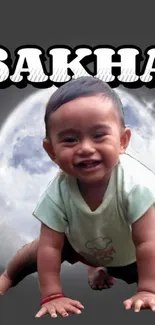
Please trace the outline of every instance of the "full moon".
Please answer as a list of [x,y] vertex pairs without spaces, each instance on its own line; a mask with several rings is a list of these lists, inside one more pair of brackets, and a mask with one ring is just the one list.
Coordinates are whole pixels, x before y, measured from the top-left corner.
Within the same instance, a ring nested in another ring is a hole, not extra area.
[[[39,198],[58,170],[58,168],[49,158],[42,148],[42,141],[45,135],[44,122],[45,105],[52,93],[57,88],[53,87],[48,89],[39,91],[28,97],[15,108],[8,118],[0,132],[0,177],[1,181],[0,194],[0,234],[1,242],[0,247],[1,265],[6,266],[10,257],[24,244],[31,241],[39,234],[40,224],[32,215],[34,209]],[[149,168],[155,172],[155,165],[154,142],[155,137],[154,124],[154,120],[149,111],[145,108],[144,104],[131,95],[126,89],[122,88],[116,90],[120,97],[124,106],[125,120],[126,124],[129,125],[132,131],[132,136],[128,151],[133,156],[139,160]]]

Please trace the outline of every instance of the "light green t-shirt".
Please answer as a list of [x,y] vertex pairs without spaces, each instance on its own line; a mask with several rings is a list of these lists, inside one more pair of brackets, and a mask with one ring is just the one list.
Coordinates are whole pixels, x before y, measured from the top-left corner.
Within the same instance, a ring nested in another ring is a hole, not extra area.
[[140,163],[131,157],[125,154],[120,156],[119,162],[113,170],[108,186],[101,204],[95,211],[91,211],[81,195],[75,178],[59,172],[42,196],[33,214],[38,219],[49,227],[59,232],[64,232],[72,246],[76,251],[86,258],[88,262],[102,266],[122,266],[127,265],[136,261],[135,250],[134,245],[132,240],[131,225],[142,216],[155,201],[155,175]]

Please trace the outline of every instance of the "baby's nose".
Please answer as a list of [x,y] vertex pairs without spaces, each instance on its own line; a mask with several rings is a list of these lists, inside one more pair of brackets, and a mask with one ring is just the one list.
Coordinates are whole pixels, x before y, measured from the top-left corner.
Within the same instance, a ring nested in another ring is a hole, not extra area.
[[92,154],[96,151],[93,145],[90,141],[83,141],[82,143],[81,141],[79,148],[78,147],[78,152],[76,152],[80,155],[88,155]]

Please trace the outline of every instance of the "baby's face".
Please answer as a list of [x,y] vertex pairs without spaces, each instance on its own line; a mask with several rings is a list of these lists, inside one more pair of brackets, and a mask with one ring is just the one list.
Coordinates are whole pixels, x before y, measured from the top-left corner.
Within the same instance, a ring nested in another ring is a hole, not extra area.
[[66,173],[75,177],[85,183],[95,183],[107,177],[117,163],[120,153],[124,153],[125,130],[122,130],[118,114],[111,100],[100,96],[93,96],[77,98],[63,105],[51,115],[49,123],[49,131],[51,125],[50,139],[52,156],[54,160]]

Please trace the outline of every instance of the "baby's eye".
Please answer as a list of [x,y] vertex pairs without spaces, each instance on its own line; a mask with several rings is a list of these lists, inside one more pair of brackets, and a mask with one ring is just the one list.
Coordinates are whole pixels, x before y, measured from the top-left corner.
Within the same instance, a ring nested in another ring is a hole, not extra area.
[[63,142],[68,143],[73,143],[77,142],[77,139],[72,137],[67,137],[63,139]]
[[96,139],[101,138],[106,134],[102,133],[98,133],[94,135],[95,140]]

